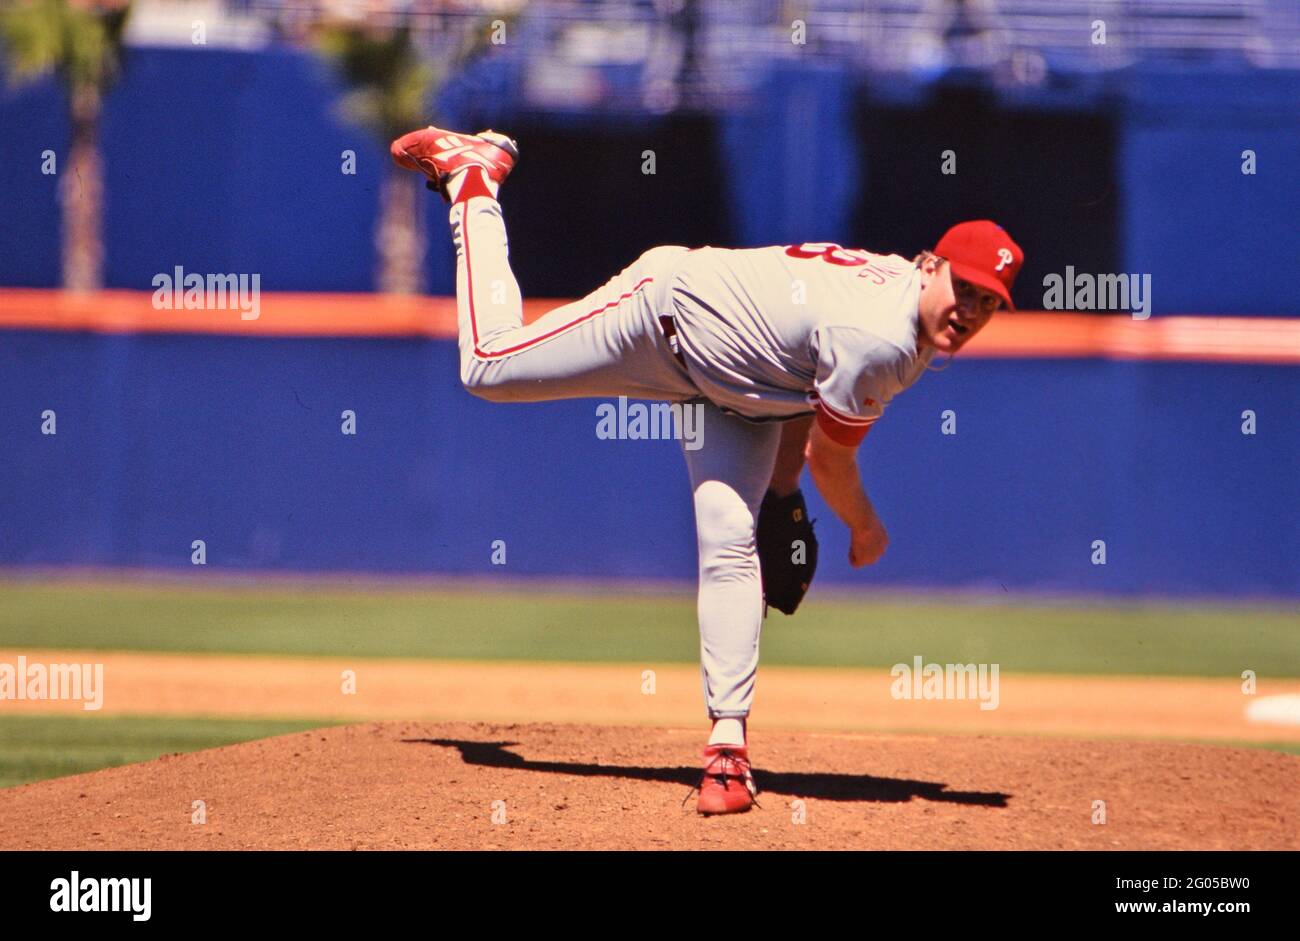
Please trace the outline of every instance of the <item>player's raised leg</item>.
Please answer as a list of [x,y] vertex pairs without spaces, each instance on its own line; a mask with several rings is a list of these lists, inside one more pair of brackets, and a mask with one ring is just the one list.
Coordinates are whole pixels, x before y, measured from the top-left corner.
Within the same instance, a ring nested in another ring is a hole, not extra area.
[[769,483],[780,437],[779,423],[752,423],[725,413],[712,404],[704,404],[703,447],[695,451],[685,450],[694,500],[699,558],[698,608],[704,693],[709,716],[716,722],[706,753],[706,771],[700,787],[699,810],[703,813],[730,813],[749,809],[753,795],[744,727],[754,696],[763,610],[761,579],[755,541],[755,526],[760,503]]
[[402,137],[392,145],[395,160],[402,165],[425,173],[451,202],[450,223],[457,254],[457,291],[461,377],[468,391],[494,401],[537,401],[565,398],[621,395],[679,401],[698,396],[698,391],[662,336],[657,317],[671,308],[668,296],[673,260],[685,248],[661,247],[647,251],[628,268],[579,301],[555,309],[527,326],[523,325],[522,296],[510,266],[508,241],[497,193],[518,155],[513,141],[489,131],[470,136],[431,128]]
[[453,205],[451,212],[452,231],[457,251],[457,284],[461,377],[468,391],[492,401],[516,402],[599,396],[620,396],[680,401],[700,395],[683,366],[673,355],[658,323],[658,315],[671,311],[668,288],[673,256],[685,250],[674,247],[653,248],[583,299],[555,308],[528,325],[522,325],[522,300],[509,263],[507,238],[500,205],[493,199],[476,196]]

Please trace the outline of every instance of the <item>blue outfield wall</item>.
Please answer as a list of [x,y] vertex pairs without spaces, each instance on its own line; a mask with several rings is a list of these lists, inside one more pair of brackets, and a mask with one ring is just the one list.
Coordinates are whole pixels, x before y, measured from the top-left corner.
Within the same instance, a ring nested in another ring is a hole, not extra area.
[[[1300,300],[1270,274],[1249,275],[1270,259],[1279,258],[1292,281],[1300,269],[1300,73],[1256,72],[1230,75],[1142,74],[1130,81],[1120,144],[1118,187],[1123,196],[1120,248],[1126,271],[1152,273],[1153,313],[1300,315]],[[1254,173],[1243,173],[1246,151],[1254,155]]]
[[[499,406],[473,398],[458,385],[455,346],[449,341],[253,338],[0,331],[0,564],[141,566],[190,570],[191,542],[205,540],[209,569],[692,578],[694,538],[685,468],[674,441],[599,441],[595,400]],[[856,572],[848,568],[846,532],[810,490],[824,548],[820,578],[827,583],[1114,593],[1300,596],[1300,372],[1295,367],[1134,362],[969,360],[925,378],[898,399],[862,448],[864,478],[892,537],[891,548],[878,567]],[[941,411],[957,414],[957,435],[940,434]],[[492,541],[506,541],[507,565],[491,565]],[[357,436],[340,433],[344,409],[357,413]],[[1107,565],[1092,565],[1092,542],[1106,541]],[[1257,414],[1258,434],[1242,435],[1242,411]],[[57,435],[41,434],[43,411],[56,412]]]
[[[100,136],[105,178],[105,286],[147,291],[153,275],[179,264],[189,270],[259,272],[264,291],[372,291],[375,254],[373,235],[381,175],[391,163],[386,148],[367,131],[340,118],[337,106],[342,89],[325,64],[301,51],[279,49],[256,53],[210,50],[130,48],[122,77],[106,98]],[[58,287],[59,240],[58,177],[41,173],[41,152],[54,149],[61,164],[67,157],[69,134],[65,95],[52,79],[14,89],[0,88],[0,205],[15,208],[25,224],[0,227],[0,285]],[[429,277],[446,291],[454,288],[454,268],[444,252],[431,254]],[[355,174],[343,174],[343,152],[355,152]]]
[[[303,50],[275,47],[260,51],[130,48],[121,80],[104,100],[106,286],[146,290],[158,271],[259,272],[264,291],[364,291],[374,289],[374,226],[381,176],[390,163],[383,144],[338,114],[340,83],[327,66]],[[1185,74],[1134,68],[1111,76],[1104,99],[1095,89],[1042,102],[1006,100],[1007,109],[1102,108],[1116,120],[1119,265],[1123,271],[1152,274],[1155,314],[1300,315],[1293,284],[1300,212],[1300,72]],[[834,70],[781,62],[742,109],[720,116],[719,161],[731,170],[722,181],[728,225],[739,245],[849,239],[852,218],[874,172],[853,133],[856,96],[878,99],[884,90]],[[53,78],[18,89],[0,88],[0,204],[17,224],[0,226],[0,285],[56,287],[59,281],[58,177],[41,175],[43,151],[67,158],[66,100]],[[530,113],[519,100],[515,66],[492,59],[451,85],[438,112],[450,121],[502,126],[563,118]],[[433,203],[424,221],[429,237],[424,280],[433,294],[454,291],[454,268],[443,216]],[[557,235],[620,243],[628,259],[648,247],[635,227]],[[545,218],[554,206],[554,190],[537,186],[533,200],[509,201],[508,212]],[[522,172],[567,179],[572,162],[538,164],[525,139]],[[1035,253],[1031,263],[1057,273],[1084,260],[1068,251]],[[1069,228],[1080,221],[1047,202],[1030,224]],[[659,156],[667,174],[695,151],[698,142],[685,140]],[[606,272],[583,270],[560,296],[579,296]],[[344,150],[356,152],[356,175],[340,173]],[[977,173],[960,178],[978,194],[991,185]],[[1254,175],[1240,172],[1245,149],[1258,157]],[[627,159],[638,165],[643,142],[628,138]],[[933,88],[898,84],[922,103]],[[1021,175],[1012,153],[999,179]],[[1022,279],[1023,305],[1042,289]],[[1080,159],[1090,156],[1095,141],[1078,140]],[[933,191],[918,187],[914,200],[923,205]],[[923,156],[939,173],[938,153]]]

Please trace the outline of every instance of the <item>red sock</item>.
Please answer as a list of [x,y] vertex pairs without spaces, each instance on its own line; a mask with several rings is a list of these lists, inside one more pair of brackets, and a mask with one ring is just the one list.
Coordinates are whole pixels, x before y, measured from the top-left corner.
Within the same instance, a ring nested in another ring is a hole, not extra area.
[[465,176],[453,202],[464,202],[475,196],[485,196],[495,199],[483,176],[483,169],[479,167],[471,167],[464,172]]

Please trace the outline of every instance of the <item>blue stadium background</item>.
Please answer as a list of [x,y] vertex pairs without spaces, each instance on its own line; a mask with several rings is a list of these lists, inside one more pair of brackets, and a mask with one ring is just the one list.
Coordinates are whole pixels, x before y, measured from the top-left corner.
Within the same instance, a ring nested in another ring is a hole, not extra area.
[[[660,116],[532,110],[510,97],[510,68],[487,63],[449,89],[438,112],[466,125],[492,123],[520,136],[524,158],[505,199],[515,264],[526,294],[581,295],[652,243],[756,245],[816,240],[915,252],[957,218],[995,214],[1029,251],[1019,302],[1033,308],[1043,273],[1065,270],[1150,272],[1155,314],[1299,315],[1300,79],[1295,71],[1137,65],[1114,77],[1007,96],[962,73],[891,88],[824,64],[773,63],[743,105]],[[685,472],[675,443],[596,440],[594,402],[491,407],[459,389],[452,342],[409,339],[284,339],[0,331],[0,564],[189,567],[191,540],[206,540],[209,566],[235,570],[491,573],[490,542],[505,539],[512,574],[690,578],[694,545]],[[848,570],[846,536],[814,495],[824,546],[822,575],[828,583],[1113,593],[1300,596],[1300,378],[1295,367],[1071,360],[970,360],[924,380],[897,401],[863,450],[864,475],[894,540],[884,561],[867,573]],[[263,290],[372,291],[373,229],[384,150],[336,114],[337,80],[307,52],[276,46],[255,51],[134,48],[105,112],[107,286],[147,290],[156,271],[260,271]],[[53,81],[0,95],[0,286],[59,284],[59,217],[53,178],[40,175],[40,151],[66,149],[68,130],[62,96]],[[452,261],[438,206],[430,204],[427,282],[433,294],[452,292]],[[956,178],[940,177],[940,146],[950,140],[960,163]],[[339,435],[341,410],[356,410],[359,435]],[[58,436],[38,433],[42,410],[57,410]],[[958,412],[958,435],[938,433],[943,409]],[[359,154],[356,176],[338,173],[343,150]],[[1094,539],[1108,543],[1108,565],[1090,564]],[[640,174],[640,153],[656,150],[657,175]],[[1259,434],[1240,434],[1245,409],[1258,414]],[[1239,172],[1245,149],[1257,153],[1257,174]]]

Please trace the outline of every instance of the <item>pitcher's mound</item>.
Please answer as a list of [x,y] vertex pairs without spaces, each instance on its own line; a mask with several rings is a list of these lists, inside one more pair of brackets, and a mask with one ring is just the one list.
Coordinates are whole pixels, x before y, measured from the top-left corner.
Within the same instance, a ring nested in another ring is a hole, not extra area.
[[429,724],[396,722],[333,728],[252,742],[0,791],[0,847],[31,849],[420,849],[540,848],[1075,849],[1300,849],[1300,758],[1275,752],[1189,745],[1023,738],[872,735],[754,731],[750,745],[757,767],[761,807],[735,817],[700,818],[687,796],[698,777],[701,730],[542,725]]

